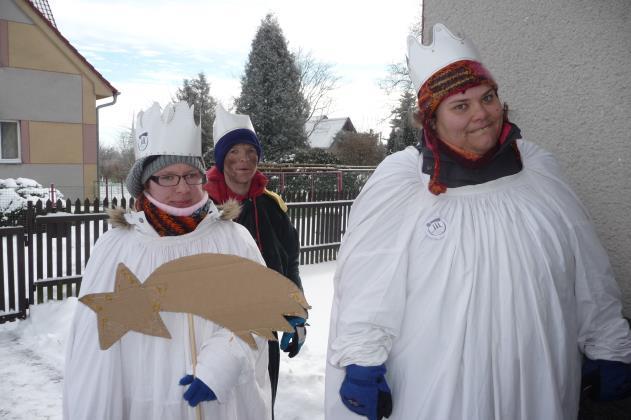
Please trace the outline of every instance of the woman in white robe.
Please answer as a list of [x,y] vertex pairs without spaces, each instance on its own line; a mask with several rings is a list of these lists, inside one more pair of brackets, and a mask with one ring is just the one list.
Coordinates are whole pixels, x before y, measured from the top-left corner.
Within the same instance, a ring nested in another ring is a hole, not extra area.
[[326,419],[335,420],[388,417],[392,420],[443,419],[577,419],[582,354],[593,360],[611,361],[631,382],[631,332],[621,312],[620,294],[605,252],[586,211],[563,178],[553,157],[536,145],[519,139],[519,129],[509,122],[497,95],[497,86],[470,47],[470,42],[457,39],[442,25],[435,26],[432,46],[411,45],[408,64],[419,95],[419,108],[424,130],[424,145],[418,149],[412,146],[385,159],[370,179],[352,207],[349,225],[338,257],[326,371]]
[[[64,419],[82,419],[196,419],[201,414],[203,419],[224,420],[250,420],[271,419],[271,390],[267,372],[268,358],[267,339],[255,336],[257,349],[253,349],[230,331],[200,317],[192,316],[194,341],[190,338],[189,314],[163,311],[160,315],[172,338],[157,337],[130,331],[105,351],[100,349],[96,315],[87,305],[78,304],[68,340],[64,382]],[[138,138],[137,159],[126,181],[128,191],[137,198],[136,212],[110,214],[114,228],[106,232],[97,242],[84,273],[80,295],[113,291],[117,265],[123,262],[142,283],[161,265],[181,257],[204,253],[221,253],[241,256],[265,265],[257,247],[246,229],[230,220],[235,214],[217,209],[202,188],[205,169],[200,158],[201,140],[198,129],[187,130],[193,123],[192,111],[184,102],[161,111],[158,104],[138,117],[137,128]]]

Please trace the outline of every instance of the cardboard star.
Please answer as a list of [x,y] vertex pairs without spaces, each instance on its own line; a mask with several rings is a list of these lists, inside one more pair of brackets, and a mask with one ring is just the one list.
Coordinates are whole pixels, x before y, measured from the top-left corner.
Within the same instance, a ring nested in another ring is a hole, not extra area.
[[142,284],[122,262],[117,268],[114,291],[109,293],[96,293],[83,296],[79,300],[97,313],[100,349],[106,350],[129,331],[167,338],[171,337],[159,314],[161,311],[190,313],[204,318],[231,330],[252,347],[257,348],[252,333],[274,340],[273,331],[293,331],[293,327],[285,320],[284,315],[307,317],[306,309],[310,308],[301,290],[292,282],[275,271],[248,259],[232,255],[206,253],[180,258],[164,264],[156,269]]

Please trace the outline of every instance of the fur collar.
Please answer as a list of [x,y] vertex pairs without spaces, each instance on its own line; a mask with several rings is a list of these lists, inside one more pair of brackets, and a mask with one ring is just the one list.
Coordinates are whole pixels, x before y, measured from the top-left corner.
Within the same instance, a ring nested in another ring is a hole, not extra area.
[[[110,224],[116,228],[129,229],[133,227],[125,217],[125,214],[129,213],[129,210],[121,207],[117,207],[112,209],[106,209],[106,213],[108,214]],[[241,206],[237,200],[230,199],[222,205],[217,206],[220,212],[218,217],[222,220],[235,220],[239,215],[241,210]]]

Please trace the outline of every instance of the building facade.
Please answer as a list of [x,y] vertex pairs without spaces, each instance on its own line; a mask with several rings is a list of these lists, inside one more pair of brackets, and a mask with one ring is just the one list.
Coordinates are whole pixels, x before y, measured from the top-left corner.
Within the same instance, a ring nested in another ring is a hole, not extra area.
[[118,92],[70,43],[57,29],[49,9],[42,8],[48,2],[24,0],[1,0],[0,8],[0,178],[31,178],[46,186],[53,184],[69,199],[94,197],[97,174],[97,100],[117,96]]

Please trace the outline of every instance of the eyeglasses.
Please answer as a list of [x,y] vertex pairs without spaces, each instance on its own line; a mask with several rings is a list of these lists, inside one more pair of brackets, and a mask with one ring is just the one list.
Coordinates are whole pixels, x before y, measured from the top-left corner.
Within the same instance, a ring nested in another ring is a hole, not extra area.
[[176,175],[172,174],[156,176],[150,176],[149,179],[157,183],[158,185],[166,187],[173,187],[179,185],[181,179],[183,178],[187,185],[198,185],[206,183],[206,176],[198,172],[188,174],[184,175]]

